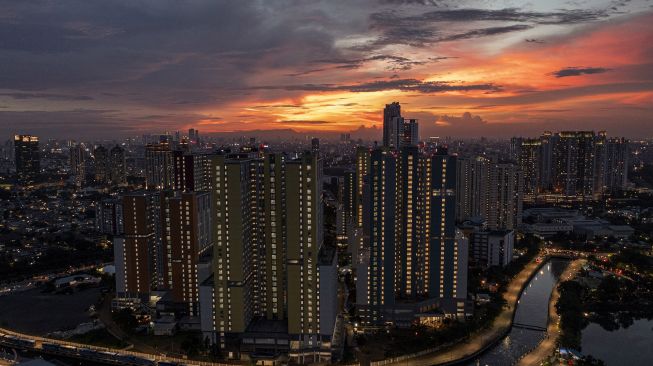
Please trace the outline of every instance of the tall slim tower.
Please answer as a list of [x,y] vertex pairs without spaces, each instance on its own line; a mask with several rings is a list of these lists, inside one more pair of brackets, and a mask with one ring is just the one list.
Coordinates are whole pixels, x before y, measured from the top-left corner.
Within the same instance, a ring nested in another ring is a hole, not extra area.
[[355,181],[356,185],[355,194],[355,207],[354,218],[356,227],[363,227],[363,202],[365,178],[370,173],[370,152],[369,148],[362,146],[356,147],[356,172]]
[[71,174],[74,178],[75,184],[76,186],[80,187],[84,184],[86,171],[85,166],[85,151],[82,145],[78,144],[70,148],[70,164]]
[[538,194],[540,190],[542,179],[541,180],[542,166],[542,139],[523,139],[518,149],[517,162],[523,175],[524,187],[524,194],[530,198],[535,198]]
[[116,185],[122,184],[126,182],[126,168],[125,151],[121,146],[115,145],[109,152],[109,170],[110,180],[111,184]]
[[109,169],[110,165],[109,160],[109,155],[107,150],[104,146],[100,145],[94,149],[93,153],[95,173],[95,182],[103,184],[109,181],[110,174]]
[[383,147],[393,147],[397,148],[400,146],[396,143],[399,141],[403,131],[397,126],[400,126],[399,121],[401,117],[401,108],[399,102],[394,102],[390,104],[386,104],[383,113]]
[[28,135],[15,135],[14,140],[16,172],[20,180],[25,181],[32,181],[37,178],[40,172],[40,163],[39,140],[38,136]]

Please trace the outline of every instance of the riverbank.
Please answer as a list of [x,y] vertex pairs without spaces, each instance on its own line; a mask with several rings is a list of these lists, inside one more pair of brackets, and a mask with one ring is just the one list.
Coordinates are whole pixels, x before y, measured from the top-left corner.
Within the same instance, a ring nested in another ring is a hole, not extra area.
[[526,265],[510,282],[503,296],[506,302],[506,306],[493,322],[492,326],[473,335],[469,339],[446,348],[440,349],[433,353],[410,358],[410,357],[396,361],[391,359],[378,362],[372,362],[371,365],[400,365],[423,366],[456,364],[472,358],[481,353],[502,339],[511,329],[516,309],[517,302],[523,290],[527,284],[540,268],[548,260],[545,258],[540,261],[533,260]]
[[[541,361],[554,353],[557,343],[557,339],[560,333],[559,324],[560,317],[556,310],[555,306],[560,296],[557,285],[556,285],[553,290],[549,303],[549,319],[547,327],[547,334],[544,340],[533,350],[524,356],[517,364],[519,366],[539,366]],[[587,261],[583,259],[573,260],[560,277],[560,281],[564,281],[572,279]]]

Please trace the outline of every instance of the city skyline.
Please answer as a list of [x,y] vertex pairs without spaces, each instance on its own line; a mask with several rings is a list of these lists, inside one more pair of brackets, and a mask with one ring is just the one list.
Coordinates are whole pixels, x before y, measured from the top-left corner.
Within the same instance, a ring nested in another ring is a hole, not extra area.
[[1,19],[0,54],[4,67],[0,74],[0,132],[9,138],[14,134],[32,134],[48,138],[72,137],[76,139],[135,136],[142,134],[199,128],[205,136],[213,133],[278,130],[280,136],[292,135],[290,129],[304,136],[335,137],[344,131],[367,140],[381,140],[383,118],[379,108],[392,101],[402,101],[405,117],[419,119],[421,136],[487,137],[536,136],[545,130],[607,130],[610,135],[649,137],[653,96],[651,5],[648,1],[579,3],[559,1],[536,2],[414,1],[368,1],[358,2],[270,2],[250,3],[194,2],[190,3],[114,2],[110,6],[82,2],[62,3],[8,3]]

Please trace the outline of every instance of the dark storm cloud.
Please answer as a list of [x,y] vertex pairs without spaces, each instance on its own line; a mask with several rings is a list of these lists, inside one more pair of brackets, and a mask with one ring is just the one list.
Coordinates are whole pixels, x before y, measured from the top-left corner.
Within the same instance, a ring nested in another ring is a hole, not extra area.
[[38,99],[45,99],[59,101],[83,101],[94,100],[94,98],[90,96],[84,95],[71,95],[48,93],[24,92],[11,92],[9,93],[0,93],[0,97],[9,97],[13,99],[19,100]]
[[[330,64],[337,69],[357,69],[364,66],[366,63],[374,61],[382,61],[387,63],[388,65],[385,69],[392,71],[406,71],[411,69],[415,66],[424,65],[431,62],[435,62],[446,59],[448,57],[432,57],[425,60],[416,60],[401,56],[382,54],[361,58],[339,58],[333,59],[317,60],[316,63]],[[297,74],[293,74],[293,76],[327,70],[328,69],[315,69]]]
[[522,24],[517,25],[498,27],[493,27],[474,30],[458,34],[450,35],[439,40],[442,41],[451,41],[465,39],[474,38],[497,35],[507,33],[526,30],[531,28],[534,26]]
[[380,0],[381,5],[382,4],[386,4],[405,5],[410,5],[414,4],[419,5],[423,5],[440,6],[440,2],[439,2],[435,0]]
[[[414,14],[408,14],[397,9],[388,9],[370,14],[370,29],[379,33],[376,40],[352,48],[356,50],[372,51],[388,45],[401,44],[406,44],[416,47],[423,47],[439,42],[490,36],[529,29],[537,25],[554,24],[574,24],[604,19],[611,14],[604,10],[585,10],[581,9],[563,10],[552,12],[540,12],[526,11],[516,8],[509,8],[496,10],[488,9],[445,9],[441,9]],[[452,33],[442,24],[447,22],[457,23],[488,22],[513,22],[517,24],[499,26],[477,29],[456,33]],[[395,4],[405,3],[390,1]]]
[[395,22],[394,24],[408,25],[411,22],[455,22],[490,21],[533,22],[544,24],[566,24],[593,21],[603,19],[610,14],[604,10],[591,10],[577,9],[563,10],[555,12],[538,12],[526,11],[516,8],[508,8],[496,10],[488,9],[473,9],[452,9],[428,11],[417,15],[404,16],[395,11],[389,11],[372,14],[371,18],[377,22]]
[[388,80],[381,80],[348,85],[324,84],[310,84],[275,86],[264,86],[252,87],[252,89],[257,89],[299,91],[339,91],[362,92],[373,92],[390,90],[413,91],[426,94],[432,94],[450,91],[467,91],[478,90],[491,92],[500,90],[499,86],[492,84],[454,84],[450,82],[442,81],[423,81],[415,79],[392,79]]
[[611,70],[607,68],[597,67],[568,67],[554,72],[551,74],[558,78],[591,74],[604,73]]
[[141,103],[160,106],[206,103],[236,99],[243,96],[224,93],[225,89],[243,86],[249,76],[265,71],[302,65],[313,60],[340,57],[333,45],[333,36],[319,26],[330,21],[312,11],[311,26],[306,26],[302,9],[292,10],[267,7],[267,3],[219,1],[177,1],[165,0],[94,2],[73,0],[64,2],[7,2],[2,6],[6,16],[0,16],[0,84],[4,89],[37,90],[84,88],[125,96],[129,92]]

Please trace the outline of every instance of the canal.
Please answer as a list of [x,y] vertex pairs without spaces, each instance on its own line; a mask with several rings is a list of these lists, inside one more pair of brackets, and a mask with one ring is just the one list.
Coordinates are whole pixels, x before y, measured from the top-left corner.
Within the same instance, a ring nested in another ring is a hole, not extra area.
[[499,366],[509,366],[516,362],[519,358],[535,348],[546,335],[545,331],[548,320],[548,306],[552,291],[557,284],[561,275],[569,264],[569,260],[553,258],[543,265],[538,272],[525,287],[519,299],[512,328],[508,335],[492,348],[467,365],[472,366],[478,365]]

